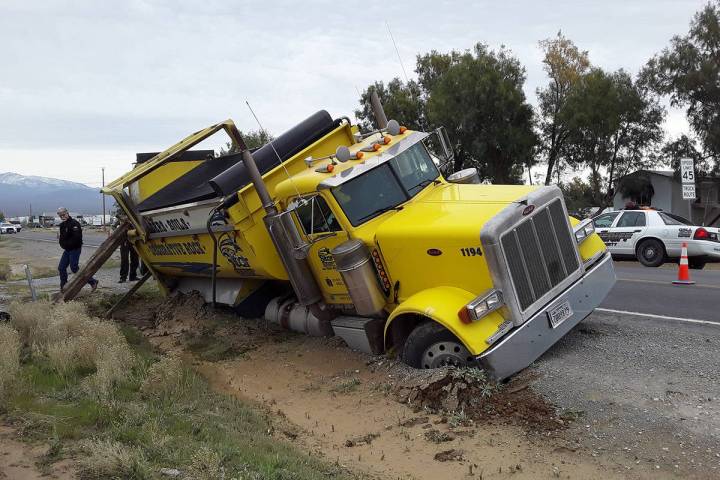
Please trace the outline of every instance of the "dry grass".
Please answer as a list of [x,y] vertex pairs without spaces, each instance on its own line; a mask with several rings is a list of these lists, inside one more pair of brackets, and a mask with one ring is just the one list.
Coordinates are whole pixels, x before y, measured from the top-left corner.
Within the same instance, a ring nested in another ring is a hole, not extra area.
[[89,391],[102,398],[107,397],[113,386],[125,379],[137,361],[121,332],[113,323],[90,317],[83,304],[76,302],[63,303],[55,305],[45,301],[20,304],[14,302],[10,307],[12,323],[19,332],[22,342],[29,347],[34,357],[46,358],[49,366],[63,376],[81,370],[95,370],[94,374],[86,379],[86,386]]
[[145,379],[142,384],[140,390],[143,394],[160,399],[165,399],[174,396],[178,396],[183,393],[187,386],[186,382],[190,380],[186,378],[181,359],[175,356],[167,356],[150,366]]
[[88,454],[78,460],[80,474],[84,478],[95,478],[99,479],[112,478],[146,478],[150,476],[150,471],[147,461],[140,451],[117,442],[105,439],[95,439],[84,443],[84,451]]
[[223,466],[223,458],[218,452],[206,446],[203,446],[193,454],[189,470],[192,478],[199,480],[213,480],[220,479],[225,477],[225,472]]
[[130,347],[126,344],[112,344],[110,345],[103,345],[97,350],[96,367],[96,372],[84,380],[83,387],[92,395],[101,399],[106,399],[111,397],[115,387],[127,379],[130,372],[130,367],[136,363],[136,358]]
[[7,325],[0,324],[0,402],[4,398],[14,384],[20,368],[20,336],[16,330]]

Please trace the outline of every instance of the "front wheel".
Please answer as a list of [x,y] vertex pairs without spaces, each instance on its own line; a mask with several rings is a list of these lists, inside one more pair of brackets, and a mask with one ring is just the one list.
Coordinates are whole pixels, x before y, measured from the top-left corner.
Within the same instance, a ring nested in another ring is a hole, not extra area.
[[441,325],[433,321],[428,321],[419,325],[410,333],[403,347],[401,357],[404,363],[415,368],[428,369],[451,365],[456,366],[467,366],[475,363],[475,359],[461,342],[448,330]]
[[664,263],[665,251],[663,244],[659,240],[653,239],[649,239],[644,241],[637,247],[637,258],[641,264],[647,267],[659,267]]

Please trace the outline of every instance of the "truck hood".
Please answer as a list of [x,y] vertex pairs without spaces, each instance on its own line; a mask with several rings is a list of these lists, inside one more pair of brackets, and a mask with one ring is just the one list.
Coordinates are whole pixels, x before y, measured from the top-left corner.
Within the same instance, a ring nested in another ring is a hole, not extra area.
[[401,299],[430,286],[444,285],[453,286],[477,293],[492,286],[481,246],[480,233],[485,223],[512,202],[517,202],[538,187],[528,186],[508,186],[444,184],[430,188],[399,211],[391,214],[376,230],[375,237],[393,282],[401,281]]
[[409,240],[419,238],[435,239],[446,241],[451,238],[461,237],[465,240],[473,240],[479,243],[479,231],[485,223],[511,202],[517,202],[538,187],[520,185],[516,186],[445,184],[431,189],[426,194],[405,205],[403,209],[392,215],[376,229],[376,239],[384,244],[396,238]]

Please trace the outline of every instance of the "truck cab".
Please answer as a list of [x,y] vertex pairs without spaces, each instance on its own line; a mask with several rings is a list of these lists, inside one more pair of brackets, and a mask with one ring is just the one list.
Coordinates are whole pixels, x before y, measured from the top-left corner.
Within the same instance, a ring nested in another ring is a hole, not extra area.
[[[208,203],[188,202],[141,211],[136,206],[191,173],[197,165],[178,177],[147,176],[168,164],[162,160],[189,150],[175,147],[159,153],[142,175],[129,174],[107,188],[133,220],[135,247],[166,289],[199,290],[210,300],[209,282],[213,284],[212,299],[216,301],[218,284],[223,303],[240,305],[269,282],[291,285],[290,294],[279,293],[265,304],[265,317],[287,327],[309,333],[341,335],[351,347],[374,353],[394,351],[408,364],[417,368],[477,364],[500,380],[526,367],[591,312],[603,300],[615,281],[612,263],[602,240],[594,233],[593,224],[569,218],[560,190],[556,187],[460,183],[443,174],[440,167],[452,158],[443,131],[429,133],[408,130],[393,121],[373,132],[364,133],[343,118],[321,135],[305,142],[285,159],[275,146],[274,166],[262,168],[263,152],[242,149],[242,161],[230,166],[237,172],[241,165],[253,179],[231,191],[215,190],[218,195]],[[222,174],[203,181],[222,184],[238,175]]]

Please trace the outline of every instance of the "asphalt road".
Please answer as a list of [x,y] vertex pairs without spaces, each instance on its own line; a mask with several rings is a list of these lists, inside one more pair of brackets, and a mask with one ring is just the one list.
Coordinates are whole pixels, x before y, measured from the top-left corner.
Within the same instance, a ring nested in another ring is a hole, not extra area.
[[[34,230],[32,231],[22,231],[16,234],[10,234],[9,238],[21,239],[55,243],[58,243],[57,230]],[[83,238],[84,246],[91,247],[99,247],[102,242],[107,238],[107,235],[99,232],[85,230],[83,233]]]
[[633,262],[615,262],[615,269],[618,281],[613,289],[601,305],[601,309],[640,313],[660,316],[716,322],[720,323],[720,269],[690,270],[691,279],[697,284],[689,286],[671,284],[677,277],[677,265],[667,265],[662,268],[647,268]]

